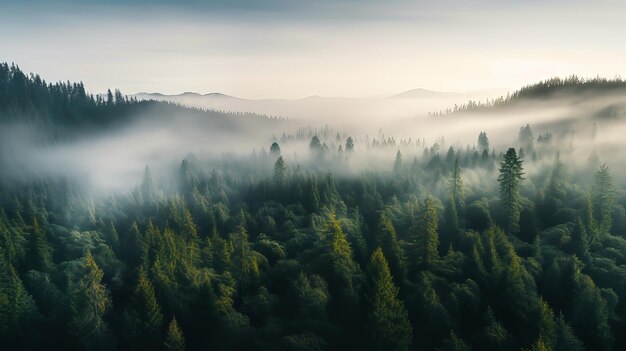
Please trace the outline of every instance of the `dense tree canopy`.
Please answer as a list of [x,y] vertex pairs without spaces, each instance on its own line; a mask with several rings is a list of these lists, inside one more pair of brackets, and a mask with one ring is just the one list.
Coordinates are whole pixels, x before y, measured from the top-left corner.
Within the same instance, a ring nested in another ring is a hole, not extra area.
[[[607,165],[566,162],[585,150],[562,150],[550,143],[533,143],[536,158],[520,158],[513,144],[501,149],[487,141],[482,131],[477,144],[463,149],[437,140],[432,146],[380,136],[370,141],[328,131],[307,129],[296,133],[303,152],[296,157],[278,153],[278,141],[268,138],[271,151],[206,159],[190,155],[167,171],[140,165],[135,187],[122,191],[95,193],[84,178],[26,174],[17,178],[0,176],[0,344],[3,349],[124,350],[315,350],[334,349],[397,350],[618,350],[626,349],[626,224],[624,182],[611,175]],[[48,119],[81,127],[64,119],[84,119],[92,109],[98,113],[137,104],[113,92],[106,98],[94,98],[82,93],[82,84],[46,84],[7,65],[0,66],[0,119],[9,119],[32,109],[49,109]],[[378,152],[381,167],[351,172],[350,164],[369,151]],[[286,150],[290,137],[283,137],[279,148]]]

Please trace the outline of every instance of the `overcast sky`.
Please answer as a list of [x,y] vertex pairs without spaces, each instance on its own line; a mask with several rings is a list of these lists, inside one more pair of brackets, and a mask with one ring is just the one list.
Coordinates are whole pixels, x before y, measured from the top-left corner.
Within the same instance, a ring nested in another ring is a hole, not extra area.
[[458,92],[497,89],[511,89],[549,77],[571,75],[616,77],[626,72],[626,6],[617,1],[447,1],[299,0],[265,1],[256,0],[184,1],[93,1],[0,1],[0,61],[16,62],[24,70],[41,74],[47,80],[83,81],[90,91],[96,93],[115,87],[129,94],[143,91],[173,94],[191,91],[202,93],[218,92],[248,98],[299,98],[312,95],[358,97],[385,96],[416,88]]

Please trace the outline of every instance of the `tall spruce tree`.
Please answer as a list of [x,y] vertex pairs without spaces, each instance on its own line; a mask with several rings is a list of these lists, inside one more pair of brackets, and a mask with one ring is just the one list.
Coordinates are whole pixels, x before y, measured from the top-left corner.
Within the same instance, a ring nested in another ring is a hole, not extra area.
[[131,301],[131,309],[130,315],[133,331],[133,336],[136,343],[135,349],[153,349],[158,348],[159,344],[160,336],[163,325],[163,316],[155,294],[155,290],[144,268],[140,267],[136,286]]
[[33,228],[31,234],[29,246],[29,257],[28,259],[31,267],[36,270],[43,271],[51,270],[52,264],[51,248],[47,241],[45,233],[39,224],[39,222],[36,217],[33,217]]
[[111,301],[108,290],[101,282],[103,276],[103,272],[97,265],[90,251],[87,251],[86,255],[83,260],[81,271],[77,272],[79,276],[78,281],[72,283],[70,287],[71,307],[73,314],[71,324],[75,333],[85,348],[96,350],[107,350],[113,348],[112,340],[108,326],[104,319],[105,314],[111,305]]
[[602,164],[594,177],[594,181],[592,191],[593,216],[595,220],[597,229],[602,234],[608,233],[612,224],[612,214],[615,201],[615,189],[612,178],[609,172],[608,166],[606,164]]
[[403,302],[398,297],[398,288],[394,285],[392,276],[387,261],[384,256],[382,249],[378,247],[371,256],[367,273],[367,284],[365,298],[368,306],[367,321],[369,331],[371,334],[373,350],[408,350],[410,345],[411,340],[412,328],[408,318],[408,314]]
[[418,248],[420,253],[419,256],[422,264],[426,267],[433,267],[435,263],[439,258],[439,246],[438,223],[438,218],[437,211],[430,197],[425,197],[424,204],[419,217]]
[[167,351],[185,351],[186,349],[185,339],[182,331],[178,324],[178,323],[175,317],[173,317],[169,325],[164,343],[164,349]]
[[500,164],[499,175],[498,179],[500,186],[500,192],[502,204],[507,218],[506,223],[507,230],[511,233],[517,233],[519,230],[519,222],[521,209],[520,200],[519,188],[524,175],[523,170],[522,160],[518,157],[514,148],[509,148],[504,156],[504,160]]

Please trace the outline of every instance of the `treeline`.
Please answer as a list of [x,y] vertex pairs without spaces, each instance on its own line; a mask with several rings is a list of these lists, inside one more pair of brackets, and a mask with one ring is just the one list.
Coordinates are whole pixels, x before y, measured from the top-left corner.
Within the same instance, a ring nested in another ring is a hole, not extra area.
[[278,120],[279,118],[256,114],[208,110],[186,107],[168,102],[148,101],[141,101],[125,96],[119,90],[109,91],[104,95],[94,95],[87,92],[82,82],[75,83],[67,82],[48,83],[36,74],[27,75],[15,64],[0,63],[0,125],[20,124],[31,127],[54,140],[81,137],[88,133],[99,133],[111,128],[127,126],[141,117],[160,118],[171,118],[178,115],[194,116],[200,120],[214,121],[216,128],[236,128],[245,123],[266,126],[268,121]]
[[522,87],[512,93],[492,99],[488,99],[484,101],[469,100],[467,103],[455,106],[439,112],[429,113],[433,116],[442,116],[464,112],[478,112],[491,110],[494,108],[507,106],[524,99],[548,99],[559,95],[590,93],[596,94],[601,93],[626,93],[626,81],[620,77],[610,79],[602,77],[584,78],[573,75],[565,78],[555,77]]

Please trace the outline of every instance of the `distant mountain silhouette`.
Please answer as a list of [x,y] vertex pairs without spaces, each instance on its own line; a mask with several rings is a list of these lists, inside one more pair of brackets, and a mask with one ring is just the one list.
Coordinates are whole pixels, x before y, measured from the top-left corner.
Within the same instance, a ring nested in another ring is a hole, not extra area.
[[459,96],[463,94],[459,93],[443,92],[429,90],[421,88],[413,89],[401,93],[396,95],[393,95],[392,98],[429,98],[446,97]]

